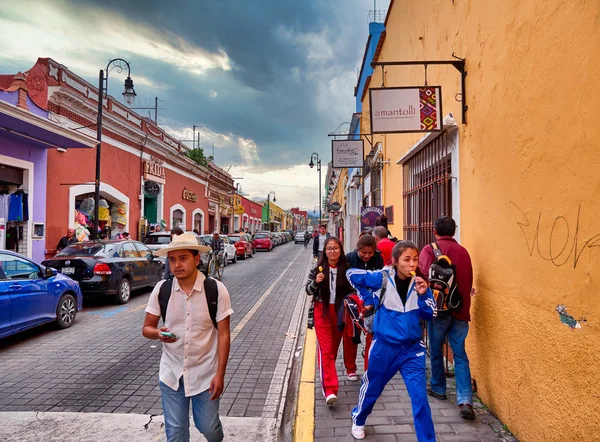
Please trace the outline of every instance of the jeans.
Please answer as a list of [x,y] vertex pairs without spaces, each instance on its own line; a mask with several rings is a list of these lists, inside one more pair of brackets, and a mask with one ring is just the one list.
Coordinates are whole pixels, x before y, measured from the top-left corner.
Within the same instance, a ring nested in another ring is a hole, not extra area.
[[431,369],[432,373],[430,382],[430,386],[433,392],[440,394],[446,394],[446,378],[443,357],[443,344],[447,334],[450,346],[454,355],[457,398],[458,405],[467,404],[472,404],[472,392],[471,377],[468,357],[465,348],[465,342],[469,328],[469,323],[465,321],[459,320],[451,315],[441,317],[437,317],[428,323],[428,328],[430,345],[431,365]]
[[208,442],[219,442],[223,440],[224,436],[218,412],[219,410],[219,399],[213,400],[209,399],[211,395],[208,390],[191,397],[186,397],[183,384],[183,379],[181,377],[178,390],[174,391],[164,383],[160,382],[159,383],[162,394],[162,404],[164,413],[165,427],[168,442],[189,442],[190,438],[189,425],[189,405],[191,399],[193,417],[196,428],[204,435]]

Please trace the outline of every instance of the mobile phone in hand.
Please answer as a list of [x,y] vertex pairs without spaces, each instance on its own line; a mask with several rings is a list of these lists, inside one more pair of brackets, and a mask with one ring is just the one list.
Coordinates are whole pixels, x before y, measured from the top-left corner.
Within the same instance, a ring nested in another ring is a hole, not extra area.
[[171,338],[177,339],[177,336],[174,334],[170,332],[164,331],[159,331],[160,335]]

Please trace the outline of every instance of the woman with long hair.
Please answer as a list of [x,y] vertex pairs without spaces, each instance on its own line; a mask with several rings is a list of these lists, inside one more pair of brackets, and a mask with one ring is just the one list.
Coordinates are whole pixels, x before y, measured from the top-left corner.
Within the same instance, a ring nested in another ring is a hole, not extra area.
[[337,397],[339,384],[335,364],[339,346],[342,339],[343,332],[339,330],[338,318],[343,310],[343,301],[346,296],[354,291],[346,277],[348,266],[342,244],[338,238],[328,237],[324,244],[323,254],[319,260],[316,267],[310,272],[306,289],[307,294],[314,297],[314,324],[317,341],[319,370],[323,393],[328,406],[333,406],[337,401]]

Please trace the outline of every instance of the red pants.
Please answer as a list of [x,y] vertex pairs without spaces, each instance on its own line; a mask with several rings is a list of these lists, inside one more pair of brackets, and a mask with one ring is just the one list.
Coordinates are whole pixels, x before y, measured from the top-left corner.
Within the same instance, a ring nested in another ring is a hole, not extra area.
[[[358,345],[353,342],[352,336],[347,333],[344,333],[343,339],[344,363],[347,373],[356,373],[357,371],[356,361]],[[366,337],[364,361],[364,370],[366,373],[368,366],[368,356],[371,344],[372,338],[372,333],[367,333]],[[353,323],[346,323],[345,327],[353,327]]]
[[335,362],[337,357],[338,349],[342,339],[342,332],[338,331],[337,324],[338,320],[334,305],[332,304],[325,307],[322,302],[315,302],[314,316],[315,330],[317,341],[317,355],[321,382],[324,396],[333,394],[337,395],[339,385]]

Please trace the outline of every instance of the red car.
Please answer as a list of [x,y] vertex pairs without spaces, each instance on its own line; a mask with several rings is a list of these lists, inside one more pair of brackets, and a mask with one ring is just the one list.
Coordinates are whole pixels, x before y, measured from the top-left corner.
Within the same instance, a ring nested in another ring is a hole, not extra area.
[[238,234],[228,235],[228,237],[234,245],[236,249],[236,253],[238,257],[245,260],[248,257],[252,257],[254,250],[252,244],[252,240],[250,236],[246,234]]
[[254,242],[256,250],[265,250],[269,252],[273,250],[273,243],[270,234],[266,232],[259,232],[254,235]]

